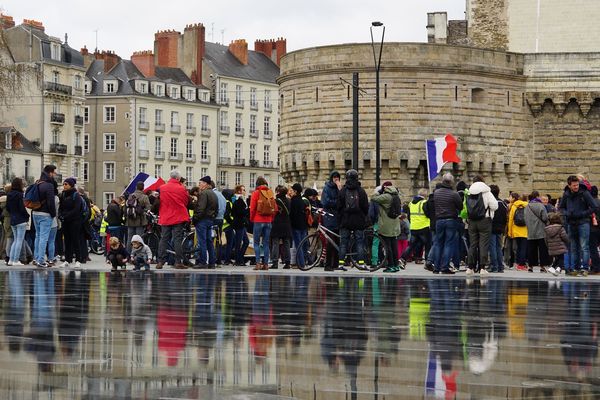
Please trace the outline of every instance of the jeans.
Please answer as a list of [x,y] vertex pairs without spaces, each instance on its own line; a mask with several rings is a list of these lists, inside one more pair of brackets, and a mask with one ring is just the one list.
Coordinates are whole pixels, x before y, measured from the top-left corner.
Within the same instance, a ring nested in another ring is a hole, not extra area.
[[579,225],[569,225],[568,234],[570,242],[570,253],[571,265],[573,270],[588,270],[589,266],[590,256],[589,242],[590,236],[590,223],[584,223]]
[[135,270],[139,270],[142,268],[149,270],[150,267],[147,261],[144,257],[136,257],[134,260],[134,266]]
[[[281,249],[281,259],[284,265],[289,265],[291,261],[290,258],[290,237],[271,237],[271,258],[273,266],[277,266],[280,254],[280,247]],[[280,245],[280,239],[282,243]]]
[[[253,242],[255,253],[255,259],[257,264],[261,263],[261,247],[262,249],[262,263],[269,264],[269,244],[271,229],[271,223],[255,222],[253,228]],[[262,248],[261,245],[261,238],[262,240]]]
[[[198,252],[196,263],[198,265],[208,265],[206,264],[214,265],[216,262],[216,257],[215,250],[212,238],[212,227],[214,224],[215,220],[211,218],[201,219],[196,225],[195,224],[198,244],[197,246]],[[208,261],[207,258],[207,252],[208,254]]]
[[45,261],[46,250],[51,228],[53,219],[50,215],[44,215],[33,212],[32,215],[36,233],[35,237],[34,252],[34,259],[38,264],[43,264]]
[[134,235],[137,235],[142,236],[144,233],[145,227],[143,226],[128,226],[127,229],[127,243],[126,247],[128,252],[131,253],[131,247],[132,249],[131,241]]
[[490,237],[489,247],[490,259],[491,259],[490,266],[493,271],[503,271],[504,269],[503,263],[502,240],[502,234],[498,233],[492,233]]
[[436,262],[439,258],[440,254],[440,250],[439,245],[437,239],[437,235],[436,231],[432,231],[432,245],[430,250],[428,254],[427,255],[426,260],[428,263],[435,264]]
[[247,231],[246,227],[235,228],[235,236],[234,257],[237,264],[243,264],[245,257],[245,253],[249,245],[249,240],[247,235]]
[[183,250],[182,245],[185,223],[178,224],[161,226],[161,235],[158,252],[158,259],[160,263],[167,263],[167,249],[172,238],[174,244],[175,258],[175,263],[181,263],[183,259]]
[[16,225],[10,225],[13,233],[13,242],[10,250],[9,259],[10,262],[15,262],[19,261],[20,257],[26,230],[27,226],[27,222]]
[[58,229],[58,227],[52,227],[50,231],[47,248],[48,254],[48,259],[51,261],[55,259],[56,253],[55,249],[56,247],[56,237]]
[[468,264],[469,268],[479,271],[487,266],[489,262],[489,247],[492,224],[491,218],[487,218],[487,217],[480,220],[470,220],[468,229],[470,241],[468,256]]
[[458,244],[458,227],[459,221],[455,219],[444,219],[436,221],[436,237],[439,250],[439,256],[435,263],[435,271],[444,271],[449,270],[449,264],[454,251]]
[[224,254],[220,261],[223,263],[229,264],[231,262],[232,256],[232,252],[234,247],[235,241],[235,232],[231,226],[230,226],[224,230],[226,241],[225,249]]
[[296,258],[298,266],[304,266],[305,262],[306,242],[302,249],[298,247],[300,243],[307,235],[307,230],[301,230],[293,229],[292,234],[294,246],[296,249]]
[[[353,258],[355,262],[365,261],[365,249],[364,230],[355,230],[354,233],[354,246],[353,252],[355,255]],[[340,242],[339,261],[345,261],[349,243],[351,231],[342,227],[340,230]]]

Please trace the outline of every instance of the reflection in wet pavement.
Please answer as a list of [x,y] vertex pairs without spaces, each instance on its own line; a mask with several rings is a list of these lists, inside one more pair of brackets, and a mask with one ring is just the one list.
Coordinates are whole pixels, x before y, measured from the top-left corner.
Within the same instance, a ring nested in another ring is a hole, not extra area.
[[11,271],[0,274],[1,305],[0,342],[0,399],[141,399],[164,398],[205,399],[417,399],[598,398],[600,394],[597,329],[600,312],[597,302],[600,285],[587,281],[531,281],[439,279],[426,280],[390,278],[193,274],[113,274],[102,272],[77,272]]

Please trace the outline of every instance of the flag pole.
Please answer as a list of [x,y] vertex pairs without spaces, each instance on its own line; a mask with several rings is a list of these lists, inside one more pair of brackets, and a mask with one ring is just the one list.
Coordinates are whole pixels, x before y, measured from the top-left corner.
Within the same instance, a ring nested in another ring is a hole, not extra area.
[[428,145],[428,141],[426,138],[425,142],[426,146],[426,157],[427,169],[427,173],[428,185],[429,193],[431,193],[431,188],[430,169],[429,171],[430,166],[429,159]]

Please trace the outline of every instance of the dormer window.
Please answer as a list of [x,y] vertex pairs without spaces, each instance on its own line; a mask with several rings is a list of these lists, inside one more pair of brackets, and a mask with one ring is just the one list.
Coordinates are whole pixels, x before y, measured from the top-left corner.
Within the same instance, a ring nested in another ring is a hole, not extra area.
[[202,102],[208,102],[209,96],[209,92],[204,91],[200,91],[199,93],[199,97]]
[[51,59],[59,61],[61,61],[61,53],[60,44],[56,43],[51,43]]
[[86,94],[90,94],[92,89],[92,83],[89,81],[85,81],[84,84],[84,89]]
[[6,149],[8,150],[12,149],[12,131],[10,130],[6,132],[5,133],[5,139]]
[[144,82],[140,82],[138,86],[138,91],[143,94],[147,93],[147,83]]
[[116,82],[112,81],[107,81],[109,82],[104,82],[104,92],[107,93],[115,93],[116,91],[117,86]]
[[80,75],[76,75],[74,79],[74,85],[75,89],[81,89],[81,81],[82,79]]
[[179,97],[179,89],[176,87],[171,87],[170,93],[170,97],[174,99],[180,98]]
[[186,89],[186,100],[190,101],[194,101],[195,99],[195,90],[193,89]]
[[160,97],[164,96],[163,84],[155,84],[153,90],[153,94]]

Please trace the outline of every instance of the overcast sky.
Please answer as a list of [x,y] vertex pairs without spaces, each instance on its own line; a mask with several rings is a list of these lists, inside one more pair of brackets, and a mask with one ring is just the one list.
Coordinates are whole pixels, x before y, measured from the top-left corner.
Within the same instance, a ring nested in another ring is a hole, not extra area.
[[153,49],[154,34],[157,30],[174,29],[182,32],[186,24],[200,22],[206,26],[206,40],[228,44],[235,39],[246,39],[251,50],[255,39],[287,38],[287,52],[302,48],[337,43],[370,42],[369,28],[372,21],[383,21],[386,27],[385,41],[426,41],[426,12],[447,10],[449,19],[464,19],[465,0],[389,0],[383,1],[351,0],[302,0],[298,1],[254,0],[231,0],[211,1],[175,0],[162,1],[114,0],[76,1],[72,0],[0,0],[1,12],[12,16],[18,25],[24,18],[42,21],[48,34],[62,38],[68,32],[69,44],[77,50],[85,45],[91,50],[96,46],[96,30],[98,30],[98,49],[103,50],[112,50],[124,58],[129,58],[133,51]]

